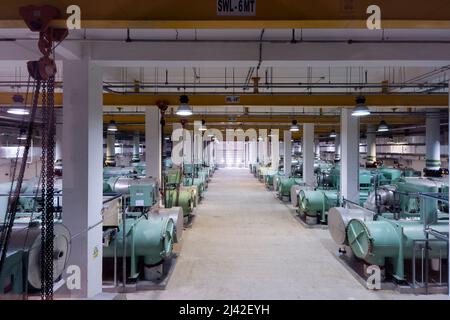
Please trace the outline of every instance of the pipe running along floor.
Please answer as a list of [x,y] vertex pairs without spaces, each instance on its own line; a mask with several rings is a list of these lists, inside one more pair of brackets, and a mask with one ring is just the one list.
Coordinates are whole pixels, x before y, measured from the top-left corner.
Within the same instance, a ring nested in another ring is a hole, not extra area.
[[185,230],[176,267],[165,290],[129,293],[121,297],[127,299],[319,299],[412,299],[416,298],[439,299],[447,299],[445,295],[418,296],[401,294],[390,291],[371,291],[365,288],[337,261],[332,252],[336,248],[327,230],[311,229],[304,228],[293,216],[289,207],[283,204],[245,169],[219,169],[214,175],[202,202],[195,212],[196,216],[192,228]]

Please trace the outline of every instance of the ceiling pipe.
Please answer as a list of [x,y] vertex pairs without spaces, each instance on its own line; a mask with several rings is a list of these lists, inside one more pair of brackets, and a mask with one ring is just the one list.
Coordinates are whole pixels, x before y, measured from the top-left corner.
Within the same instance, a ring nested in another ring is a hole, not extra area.
[[[254,39],[232,40],[200,39],[183,39],[179,40],[171,39],[131,39],[125,42],[139,42],[162,43],[225,43],[223,44],[232,43],[264,43],[285,44],[298,45],[304,43],[317,43],[321,44],[332,43],[359,44],[450,44],[450,40],[375,40],[355,40],[351,39],[335,40],[328,39],[316,40],[312,39],[308,40],[302,39],[294,41],[293,43],[291,39],[287,40],[264,40]],[[109,39],[93,38],[89,39],[81,38],[69,38],[64,40],[66,42],[78,42],[82,43],[99,42],[124,42],[124,39]],[[17,37],[19,38],[0,38],[0,42],[31,41],[35,42],[37,39],[23,38]]]

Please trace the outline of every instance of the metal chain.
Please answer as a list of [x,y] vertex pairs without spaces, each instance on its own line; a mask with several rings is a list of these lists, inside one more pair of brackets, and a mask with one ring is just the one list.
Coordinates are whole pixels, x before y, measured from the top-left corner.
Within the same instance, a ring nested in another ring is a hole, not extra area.
[[47,100],[47,136],[46,174],[45,178],[46,182],[45,208],[46,222],[46,281],[47,299],[53,299],[53,249],[54,227],[53,223],[54,219],[54,156],[55,141],[54,138],[55,130],[54,107],[54,77],[52,77],[48,80],[47,89],[48,93]]
[[54,77],[51,77],[44,85],[42,99],[42,116],[43,120],[42,133],[42,195],[43,205],[41,235],[41,298],[47,300],[53,299],[53,244],[54,230],[53,226],[54,214],[54,137],[55,130],[54,111]]

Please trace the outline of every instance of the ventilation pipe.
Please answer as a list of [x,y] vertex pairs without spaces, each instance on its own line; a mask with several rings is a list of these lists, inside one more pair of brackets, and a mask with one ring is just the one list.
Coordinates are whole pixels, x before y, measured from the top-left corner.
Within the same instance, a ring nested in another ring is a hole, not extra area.
[[367,128],[367,150],[366,167],[369,168],[373,168],[377,167],[376,152],[376,135],[375,130],[376,132],[376,127],[373,125],[368,125]]
[[339,162],[341,159],[341,140],[340,135],[341,134],[337,133],[335,139],[335,159],[334,157],[335,162]]
[[424,170],[425,176],[434,177],[439,177],[443,176],[443,170],[441,169],[440,152],[440,113],[439,109],[432,109],[427,111],[426,118],[426,167]]
[[111,131],[108,131],[107,134],[107,138],[106,157],[106,166],[114,166],[116,165],[115,156],[115,132]]
[[133,140],[133,149],[132,162],[139,162],[140,160],[140,135],[139,131],[137,131],[134,133]]

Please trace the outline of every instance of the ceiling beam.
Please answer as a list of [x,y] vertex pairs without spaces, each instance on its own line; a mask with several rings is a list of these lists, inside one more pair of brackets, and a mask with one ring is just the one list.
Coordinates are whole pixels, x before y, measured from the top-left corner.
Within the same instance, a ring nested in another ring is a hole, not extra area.
[[[263,116],[259,115],[224,116],[210,115],[195,115],[188,118],[189,124],[193,124],[196,121],[206,120],[207,128],[212,124],[224,126],[243,123],[246,124],[256,123],[260,125],[264,124],[266,126],[272,123],[284,123],[288,127],[293,119],[297,120],[299,124],[306,123],[310,123],[328,125],[338,125],[340,122],[340,116],[324,115],[298,115],[294,116],[288,115],[268,115]],[[361,118],[361,125],[372,124],[379,124],[381,119],[385,120],[391,125],[421,125],[425,123],[425,116],[411,114],[411,115],[400,114],[398,115],[390,115],[384,116],[376,115]],[[145,115],[111,115],[105,114],[103,118],[105,124],[114,119],[118,124],[138,124],[145,125]],[[179,123],[182,117],[172,115],[165,116],[166,124]],[[230,121],[230,117],[235,119],[235,121]]]
[[[226,99],[227,95],[220,94],[197,95],[193,94],[189,96],[189,104],[192,106],[249,106],[256,107],[261,106],[268,107],[272,106],[283,107],[351,107],[355,105],[355,95],[304,95],[300,94],[296,95],[274,94],[269,95],[265,94],[255,94],[239,95],[240,99],[239,103],[233,104],[227,104]],[[424,95],[410,94],[412,95],[383,95],[365,95],[366,99],[366,105],[374,107],[384,107],[388,108],[397,107],[426,107],[448,108],[448,94]],[[179,94],[169,94],[147,95],[143,94],[123,95],[103,93],[103,106],[146,106],[155,107],[159,101],[164,101],[171,106],[177,106],[179,103]],[[0,94],[0,104],[2,106],[11,104],[12,96],[16,93],[4,92]],[[62,106],[62,93],[55,93],[55,105]]]
[[[216,1],[206,0],[191,1],[187,6],[185,0],[134,0],[132,4],[127,0],[117,0],[112,3],[108,0],[79,0],[76,2],[81,8],[83,28],[194,28],[310,28],[366,28],[366,10],[368,6],[373,4],[373,0],[343,1],[313,0],[284,1],[256,0],[256,12],[254,16],[242,17],[226,17],[217,15]],[[450,28],[450,3],[445,0],[430,0],[425,4],[420,0],[380,0],[375,3],[382,8],[382,28],[434,28],[439,29]],[[32,4],[41,5],[42,1],[30,0],[0,1],[0,28],[23,28],[24,24],[17,10],[22,6]],[[68,6],[73,4],[73,0],[48,0],[44,3],[58,7],[64,14]],[[53,25],[64,26],[65,20],[59,20]]]

